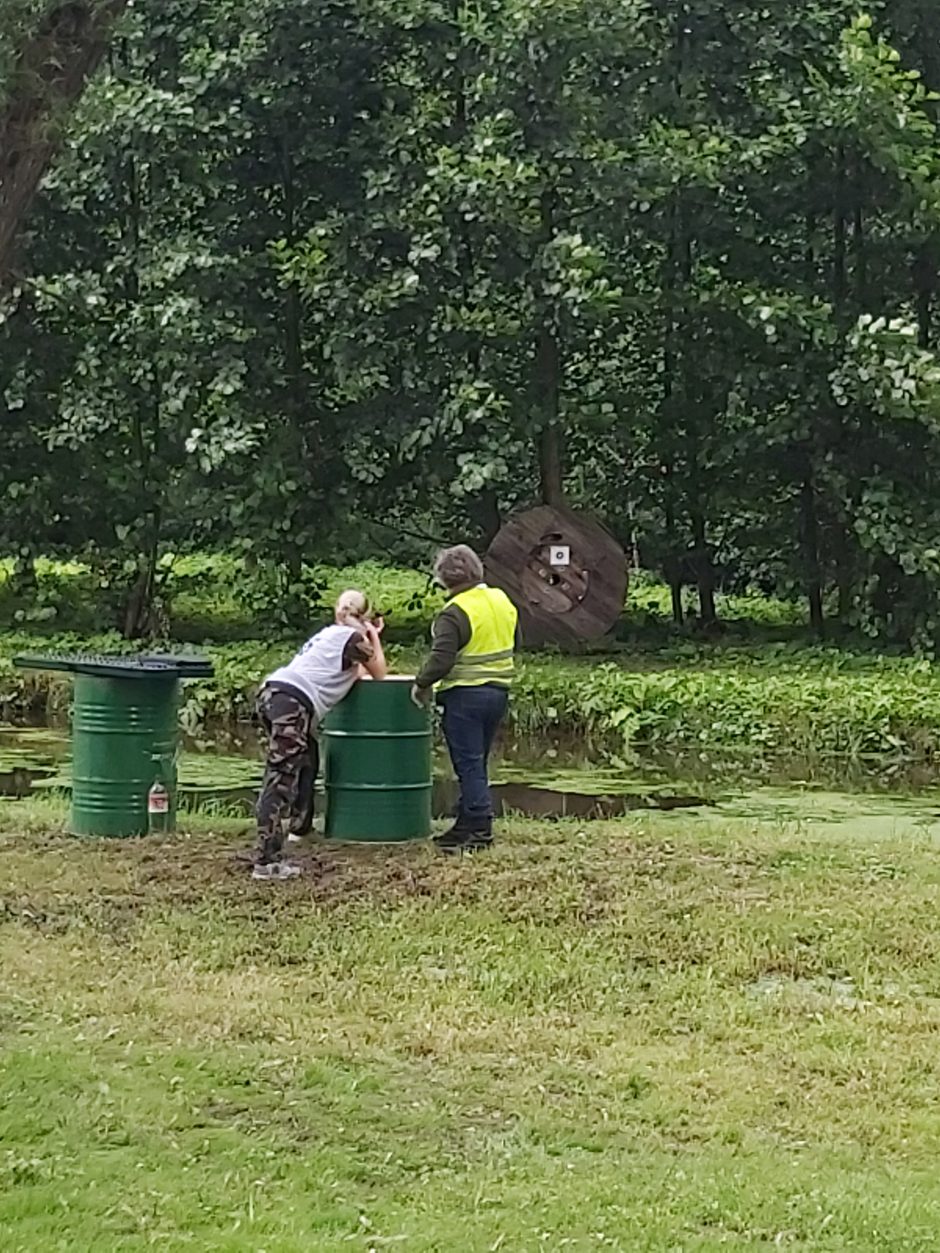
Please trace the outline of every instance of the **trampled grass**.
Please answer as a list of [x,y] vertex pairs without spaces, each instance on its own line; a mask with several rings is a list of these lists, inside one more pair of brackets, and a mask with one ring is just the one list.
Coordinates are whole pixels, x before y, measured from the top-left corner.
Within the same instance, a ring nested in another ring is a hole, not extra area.
[[302,882],[280,886],[252,884],[232,854],[247,844],[245,825],[194,819],[191,833],[157,842],[77,842],[60,835],[61,811],[50,805],[0,804],[0,1085],[0,1246],[5,1252],[171,1249],[274,1252],[345,1249],[468,1250],[936,1249],[940,1209],[937,1032],[940,1027],[940,948],[936,943],[940,866],[927,833],[884,839],[727,819],[585,825],[510,823],[490,857],[450,864],[422,848],[309,850]]

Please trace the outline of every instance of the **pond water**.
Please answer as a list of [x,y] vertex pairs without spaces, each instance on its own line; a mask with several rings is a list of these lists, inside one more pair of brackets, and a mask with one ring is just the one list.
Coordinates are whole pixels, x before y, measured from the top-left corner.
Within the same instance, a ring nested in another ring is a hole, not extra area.
[[[67,791],[70,786],[70,740],[67,728],[40,726],[15,727],[0,724],[0,796],[21,797],[44,790]],[[179,771],[181,789],[189,805],[197,805],[202,801],[230,802],[235,808],[258,788],[262,774],[259,754],[249,756],[247,751],[228,752],[214,744],[186,744],[181,757]]]
[[[663,822],[719,819],[738,823],[834,830],[841,827],[864,839],[906,834],[940,839],[940,784],[936,772],[925,766],[904,770],[895,763],[802,762],[795,760],[745,765],[713,760],[705,754],[683,758],[649,758],[638,765],[598,763],[555,749],[539,759],[532,746],[516,745],[503,752],[494,765],[494,794],[498,810],[536,817],[606,818],[643,810],[656,813]],[[250,727],[221,733],[213,739],[186,743],[178,766],[182,807],[249,816],[261,777],[261,756],[256,733]],[[13,727],[0,724],[0,798],[19,798],[49,790],[66,792],[70,785],[70,742],[66,728],[43,726]],[[455,790],[446,761],[440,756],[435,767],[434,810],[439,818],[452,812]]]

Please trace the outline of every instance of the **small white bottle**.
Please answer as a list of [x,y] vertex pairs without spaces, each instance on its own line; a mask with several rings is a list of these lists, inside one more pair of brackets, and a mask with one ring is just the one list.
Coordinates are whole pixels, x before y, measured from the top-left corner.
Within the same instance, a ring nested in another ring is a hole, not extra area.
[[169,794],[162,782],[158,778],[153,784],[148,794],[148,829],[150,834],[168,833],[170,827],[170,799]]

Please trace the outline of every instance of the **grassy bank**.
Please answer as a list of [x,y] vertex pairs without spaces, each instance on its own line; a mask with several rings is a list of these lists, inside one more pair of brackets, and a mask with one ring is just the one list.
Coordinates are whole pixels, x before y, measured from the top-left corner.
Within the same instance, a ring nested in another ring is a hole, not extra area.
[[[547,654],[525,657],[513,706],[517,734],[541,746],[562,745],[617,759],[645,750],[771,760],[780,757],[933,760],[940,724],[940,678],[931,664],[910,658],[887,658],[849,647],[815,647],[800,637],[800,610],[790,603],[754,596],[723,599],[720,611],[737,625],[709,645],[675,637],[667,625],[669,591],[645,575],[633,581],[620,637],[603,645],[608,651],[571,659]],[[192,732],[249,718],[258,681],[287,655],[304,632],[273,627],[268,615],[271,576],[225,555],[178,557],[170,566],[164,593],[171,611],[171,647],[195,639],[217,666],[214,681],[186,687],[184,719]],[[42,562],[36,567],[41,588],[24,601],[17,601],[7,565],[0,564],[0,627],[25,610],[40,617],[0,633],[0,719],[16,720],[62,706],[69,688],[53,676],[13,671],[9,661],[16,652],[50,649],[120,651],[133,648],[115,634],[89,633],[102,614],[91,571],[78,564]],[[344,586],[361,585],[388,615],[388,643],[395,666],[402,672],[414,671],[440,598],[420,572],[365,563],[344,570],[311,566],[301,577],[301,591],[310,609],[310,626],[324,619],[332,599]],[[82,633],[55,630],[59,622],[86,626]]]
[[[249,565],[243,557],[225,553],[164,556],[159,573],[159,613],[171,638],[185,641],[251,639],[276,635],[284,631],[284,614],[288,609],[297,629],[322,619],[340,592],[350,586],[362,588],[386,618],[391,637],[402,642],[426,637],[433,616],[443,600],[425,570],[364,561],[351,566],[309,565],[287,586],[282,572],[267,564]],[[37,559],[33,583],[14,578],[14,561],[0,558],[0,629],[71,630],[88,635],[106,633],[120,622],[126,572],[96,571],[83,562]],[[791,635],[807,625],[803,605],[757,594],[719,595],[716,601],[721,618],[736,635]],[[664,636],[670,632],[671,594],[666,585],[645,571],[632,575],[621,636]],[[695,612],[695,595],[687,590],[685,610]]]
[[0,1233],[8,1253],[63,1249],[81,1253],[166,1247],[280,1253],[336,1249],[436,1251],[803,1249],[926,1250],[936,1247],[937,1035],[940,962],[934,938],[940,870],[927,840],[833,839],[750,823],[511,825],[491,858],[456,864],[435,860],[425,848],[311,853],[305,879],[278,892],[249,882],[230,854],[244,845],[243,827],[217,822],[166,842],[74,842],[57,835],[58,809],[0,804],[0,959],[3,963]]
[[[162,617],[171,635],[178,640],[235,639],[276,635],[284,629],[283,614],[288,607],[302,621],[317,622],[326,617],[339,592],[350,586],[364,589],[380,612],[387,613],[390,631],[402,638],[424,633],[442,599],[425,572],[368,561],[344,568],[327,565],[307,565],[293,583],[270,565],[249,566],[243,557],[221,553],[164,557],[160,567],[158,599]],[[0,559],[0,627],[58,631],[69,629],[86,634],[106,633],[121,620],[122,586],[127,580],[110,571],[97,571],[82,562],[39,559],[34,566],[35,581],[29,584],[14,579],[14,562]]]
[[[623,649],[607,657],[575,658],[530,655],[523,660],[514,700],[514,724],[518,735],[546,746],[558,743],[617,758],[638,749],[711,753],[771,759],[783,755],[900,758],[929,762],[936,753],[940,731],[940,674],[931,664],[907,658],[886,658],[831,649],[773,646],[707,648],[682,645],[641,651]],[[214,680],[185,687],[184,720],[191,731],[249,718],[258,681],[290,651],[291,643],[247,641],[204,646],[217,667]],[[37,647],[110,651],[130,648],[117,637],[56,636],[40,641],[28,633],[0,635],[0,719],[14,720],[64,706],[69,688],[59,676],[13,670],[11,656]],[[391,655],[398,670],[411,673],[420,655],[419,648],[392,646]]]

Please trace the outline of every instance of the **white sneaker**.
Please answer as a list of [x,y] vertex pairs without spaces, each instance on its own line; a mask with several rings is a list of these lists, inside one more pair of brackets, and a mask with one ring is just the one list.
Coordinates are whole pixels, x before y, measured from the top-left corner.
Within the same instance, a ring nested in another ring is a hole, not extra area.
[[287,843],[293,845],[299,845],[302,841],[302,837],[294,832],[287,835]]
[[279,881],[292,879],[300,876],[300,868],[288,862],[274,862],[272,863],[259,863],[254,866],[252,872],[252,879],[266,881]]

